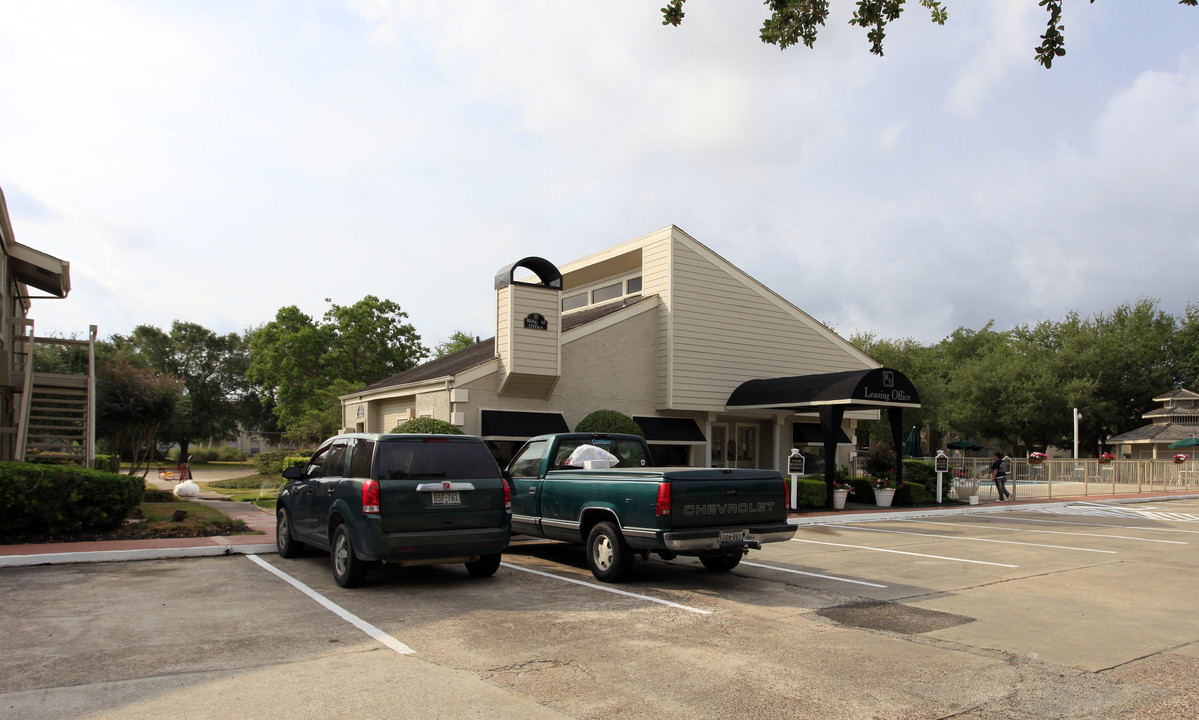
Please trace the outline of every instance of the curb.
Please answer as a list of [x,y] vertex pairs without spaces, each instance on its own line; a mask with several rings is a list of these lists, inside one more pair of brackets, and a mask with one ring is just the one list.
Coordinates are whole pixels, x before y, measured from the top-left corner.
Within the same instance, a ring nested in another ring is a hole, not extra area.
[[139,548],[123,550],[106,550],[0,556],[0,568],[46,565],[74,564],[104,562],[115,562],[229,555],[242,555],[272,553],[278,552],[275,544],[251,544],[237,545],[221,543],[208,546],[153,548]]

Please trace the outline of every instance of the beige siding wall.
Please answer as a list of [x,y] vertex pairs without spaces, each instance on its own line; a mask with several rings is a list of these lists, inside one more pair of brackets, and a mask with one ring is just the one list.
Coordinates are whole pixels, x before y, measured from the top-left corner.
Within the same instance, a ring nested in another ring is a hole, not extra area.
[[671,283],[671,246],[672,240],[670,232],[663,232],[648,243],[643,249],[643,294],[647,296],[657,294],[659,298],[655,330],[657,342],[655,355],[653,359],[654,381],[653,396],[658,407],[671,408],[670,385],[670,368],[668,362],[670,353]]
[[[510,372],[556,375],[559,371],[558,342],[560,335],[558,292],[517,287],[512,308],[512,343]],[[523,319],[534,312],[545,317],[548,329],[544,331],[524,328]]]
[[372,404],[372,412],[368,413],[371,419],[367,428],[367,432],[389,432],[397,425],[411,418],[411,412],[415,407],[415,397],[410,395],[399,398],[390,398]]
[[677,238],[673,243],[670,310],[672,337],[668,367],[672,409],[722,409],[731,391],[747,379],[833,372],[869,367],[864,361],[794,310],[780,306],[781,300],[730,272],[720,259]]

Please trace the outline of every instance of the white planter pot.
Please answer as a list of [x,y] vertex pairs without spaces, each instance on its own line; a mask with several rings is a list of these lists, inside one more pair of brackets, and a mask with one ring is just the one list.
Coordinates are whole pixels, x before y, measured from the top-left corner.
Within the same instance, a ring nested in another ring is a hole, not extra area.
[[850,491],[847,489],[834,489],[833,494],[833,508],[839,510],[844,509],[847,497]]
[[877,507],[891,507],[895,493],[895,489],[876,489],[874,491],[876,503]]

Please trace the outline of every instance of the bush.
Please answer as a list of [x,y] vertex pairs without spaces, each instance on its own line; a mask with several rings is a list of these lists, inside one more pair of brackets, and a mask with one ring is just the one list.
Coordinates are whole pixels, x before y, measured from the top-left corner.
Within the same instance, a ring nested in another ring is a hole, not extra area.
[[584,417],[576,426],[574,431],[581,433],[615,433],[636,435],[644,438],[644,432],[638,424],[629,416],[614,410],[597,410]]
[[[825,508],[828,499],[826,484],[822,478],[801,477],[796,480],[796,504],[798,508]],[[785,478],[788,496],[788,509],[790,506],[789,497],[791,485],[790,478]]]
[[910,482],[905,478],[902,485],[896,493],[894,500],[894,504],[901,505],[919,505],[925,502],[927,494],[925,485],[917,482]]
[[95,454],[93,462],[93,469],[103,471],[117,472],[120,468],[114,469],[113,464],[113,457],[105,454]]
[[864,470],[870,478],[887,478],[894,479],[896,464],[896,455],[894,449],[886,443],[879,443],[869,450],[864,462]]
[[[245,454],[236,447],[226,446],[216,446],[218,447],[194,448],[189,448],[190,462],[233,462],[245,460]],[[180,452],[178,448],[172,448],[167,454],[167,458],[175,462],[179,461]]]
[[921,484],[927,488],[931,485],[935,487],[936,477],[935,466],[933,462],[913,459],[905,459],[903,462],[903,479],[905,483],[909,481]]
[[120,526],[129,514],[141,501],[145,487],[143,478],[82,468],[28,463],[0,462],[0,516],[5,520],[0,535],[14,539],[30,536],[56,536],[78,533],[103,532]]
[[463,431],[456,426],[446,421],[429,418],[414,418],[398,425],[390,432],[397,433],[412,433],[435,434],[464,435]]
[[[278,477],[247,476],[247,477],[226,479],[226,480],[213,481],[206,483],[209,487],[227,489],[245,489],[250,490],[276,488],[281,488],[286,482],[284,478]],[[304,458],[305,463],[308,458]]]
[[284,469],[292,467],[297,467],[304,466],[311,458],[311,454],[307,455],[289,455],[284,458],[283,463]]
[[279,475],[287,465],[285,463],[288,457],[301,457],[306,460],[312,457],[314,450],[300,450],[291,449],[287,450],[274,450],[262,452],[255,456],[255,464],[259,474],[270,475]]

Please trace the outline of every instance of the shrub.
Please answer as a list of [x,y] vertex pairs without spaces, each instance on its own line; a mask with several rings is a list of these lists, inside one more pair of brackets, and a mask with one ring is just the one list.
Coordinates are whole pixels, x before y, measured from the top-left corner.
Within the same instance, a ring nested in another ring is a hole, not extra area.
[[864,468],[868,476],[872,478],[889,478],[894,479],[896,464],[896,455],[894,449],[886,443],[880,443],[871,448],[864,461]]
[[119,471],[119,466],[114,468],[112,455],[96,454],[93,460],[93,469],[102,471],[117,472]]
[[286,450],[274,450],[262,452],[255,456],[255,464],[259,474],[272,475],[282,474],[287,457],[301,457],[306,460],[312,456],[314,450],[301,450],[290,449]]
[[933,462],[913,459],[905,459],[903,462],[903,479],[906,484],[909,481],[921,484],[927,488],[930,484],[935,485],[936,477],[935,466]]
[[305,465],[311,458],[311,454],[307,455],[289,455],[284,458],[283,463],[283,468],[297,467]]
[[925,485],[917,482],[910,482],[905,478],[902,485],[895,495],[894,504],[903,505],[919,505],[925,502],[927,493]]
[[638,424],[629,416],[614,410],[596,410],[585,417],[575,426],[575,432],[632,434],[644,438],[644,432]]
[[[801,477],[797,479],[796,491],[797,508],[824,508],[827,503],[827,489],[824,480],[819,478]],[[789,497],[791,485],[790,478],[785,478],[788,496],[788,509],[790,506]]]
[[57,536],[75,533],[103,532],[118,527],[141,501],[145,487],[143,478],[76,467],[7,462],[0,464],[0,516],[5,520],[0,535],[14,539],[29,536]]
[[[257,489],[282,488],[286,481],[282,478],[254,476],[239,478],[232,478],[224,480],[212,481],[206,484],[211,487],[226,489]],[[305,463],[308,458],[304,458]]]
[[460,435],[464,434],[460,428],[446,421],[429,418],[415,418],[404,422],[395,427],[391,432],[396,433],[414,433]]

